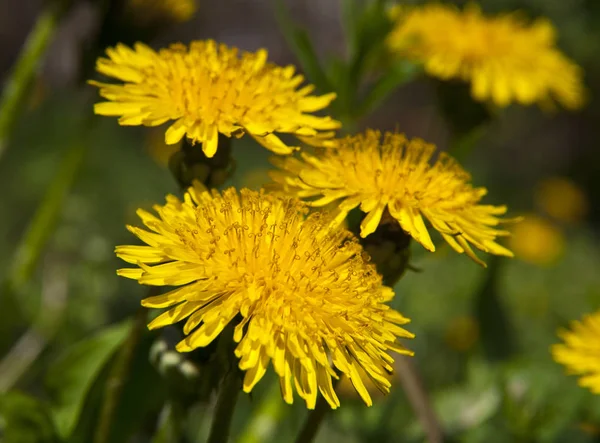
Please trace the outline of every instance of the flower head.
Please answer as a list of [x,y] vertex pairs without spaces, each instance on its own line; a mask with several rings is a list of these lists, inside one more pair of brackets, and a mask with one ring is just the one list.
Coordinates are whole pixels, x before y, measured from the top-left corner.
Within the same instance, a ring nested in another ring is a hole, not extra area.
[[289,154],[296,148],[288,146],[274,133],[291,133],[307,143],[325,145],[340,124],[329,117],[319,117],[307,114],[325,108],[336,96],[332,93],[320,96],[310,95],[314,88],[311,84],[298,89],[303,80],[301,75],[296,74],[293,66],[281,67],[267,62],[267,51],[262,49],[254,53],[245,52],[240,55],[237,49],[209,40],[192,42],[189,48],[182,44],[174,44],[157,52],[142,43],[135,44],[133,49],[121,44],[107,50],[108,58],[98,58],[96,69],[102,74],[121,80],[125,84],[110,84],[90,81],[100,88],[100,95],[109,101],[95,104],[95,112],[101,115],[120,116],[119,124],[157,126],[173,120],[165,135],[166,144],[175,144],[185,136],[194,143],[198,141],[207,157],[213,157],[217,149],[219,133],[229,137],[249,134],[265,147],[278,154]]
[[507,14],[494,17],[485,17],[477,6],[472,5],[461,11],[453,6],[433,3],[420,7],[398,9],[395,27],[388,37],[388,45],[393,52],[423,65],[428,74],[446,80],[453,78],[471,82],[471,93],[476,100],[483,101],[490,100],[503,107],[515,101],[528,106],[536,102],[546,105],[552,104],[552,98],[571,110],[582,106],[584,99],[581,69],[557,48],[555,30],[547,20],[539,19],[529,25],[516,14]]
[[550,177],[540,182],[536,187],[534,197],[535,204],[547,214],[558,221],[564,223],[577,223],[582,221],[586,216],[589,211],[589,201],[584,189],[574,182],[564,177]]
[[295,158],[275,158],[271,161],[282,170],[272,171],[271,176],[284,192],[296,197],[310,199],[307,204],[317,207],[339,200],[336,222],[342,221],[350,211],[360,205],[360,209],[367,214],[361,224],[361,237],[365,237],[374,232],[380,223],[397,221],[402,229],[430,251],[435,251],[435,247],[430,237],[423,218],[427,219],[431,224],[458,253],[465,253],[474,260],[483,265],[471,249],[470,244],[483,251],[498,255],[513,256],[510,251],[496,243],[496,237],[509,234],[495,227],[502,221],[496,216],[506,213],[506,206],[479,205],[480,200],[488,191],[484,188],[473,188],[470,183],[470,176],[454,159],[441,152],[433,166],[430,162],[436,147],[419,139],[408,140],[403,134],[386,132],[382,139],[379,131],[368,130],[363,134],[348,137],[338,140],[337,149],[325,150],[313,155],[302,152],[302,160]]
[[600,394],[600,310],[598,312],[584,316],[582,321],[572,321],[571,330],[562,329],[558,332],[559,337],[563,339],[564,343],[554,345],[551,351],[555,361],[564,365],[569,374],[580,375],[579,384],[580,386],[589,388],[594,394]]
[[509,245],[519,259],[540,266],[550,266],[554,264],[561,258],[564,253],[566,244],[564,233],[553,223],[547,219],[534,214],[528,214],[523,217],[523,221],[515,226],[512,230]]
[[373,265],[368,263],[361,248],[349,232],[341,229],[331,230],[322,214],[306,215],[306,208],[297,201],[248,190],[207,191],[198,187],[189,189],[183,202],[173,196],[168,196],[166,206],[155,206],[159,218],[139,209],[138,214],[148,229],[128,228],[148,246],[119,246],[115,251],[120,258],[139,267],[118,270],[120,275],[138,280],[140,284],[179,286],[168,293],[143,300],[142,304],[149,308],[169,308],[149,324],[149,328],[158,328],[186,319],[183,331],[188,336],[176,346],[179,351],[184,352],[209,345],[229,323],[234,326],[235,355],[240,358],[239,367],[245,372],[243,390],[248,393],[263,376],[270,362],[279,378],[283,397],[288,404],[293,401],[292,385],[310,408],[314,408],[319,391],[334,409],[340,404],[332,385],[332,378],[338,378],[336,370],[350,378],[356,390],[367,404],[372,403],[359,372],[361,367],[380,390],[388,392],[390,385],[385,373],[392,370],[393,359],[388,356],[388,350],[411,355],[396,339],[413,335],[397,325],[408,323],[407,319],[384,303],[393,297],[392,289],[383,285]]
[[196,12],[197,8],[196,0],[128,0],[126,5],[128,12],[132,14],[136,20],[140,20],[147,23],[165,20],[173,22],[184,22],[190,20]]

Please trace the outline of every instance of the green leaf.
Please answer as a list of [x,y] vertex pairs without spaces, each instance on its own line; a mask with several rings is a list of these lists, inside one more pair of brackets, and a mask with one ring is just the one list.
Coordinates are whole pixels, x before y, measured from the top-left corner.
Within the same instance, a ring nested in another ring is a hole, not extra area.
[[[123,383],[123,390],[119,396],[119,400],[114,412],[108,441],[112,443],[125,443],[137,438],[147,441],[148,434],[153,432],[156,418],[167,399],[166,384],[149,361],[150,347],[158,334],[147,331],[136,347],[128,374]],[[98,428],[98,418],[104,405],[107,383],[112,374],[113,365],[120,351],[115,356],[109,360],[95,379],[87,394],[76,426],[69,437],[68,443],[88,443],[93,441]]]
[[382,1],[373,1],[361,11],[354,31],[355,35],[349,37],[350,50],[349,75],[350,83],[348,86],[354,89],[358,88],[361,79],[380,59],[387,58],[385,40],[391,30],[393,25],[387,14],[386,9]]
[[322,93],[333,92],[333,88],[320,63],[308,34],[305,30],[299,28],[292,20],[287,9],[282,0],[276,0],[275,3],[276,16],[280,29],[283,34],[286,41],[298,59],[301,66],[308,78],[316,87]]
[[58,441],[48,405],[29,395],[15,391],[11,391],[0,397],[0,423],[2,423],[2,428],[0,433],[1,441],[13,443],[53,443]]
[[342,22],[349,51],[349,54],[355,54],[359,44],[358,40],[359,34],[359,26],[360,18],[363,14],[364,8],[361,4],[362,2],[358,0],[342,0],[341,4]]
[[403,84],[407,83],[414,78],[418,71],[416,66],[406,61],[400,61],[389,68],[389,70],[376,81],[370,88],[368,92],[362,101],[359,108],[359,115],[367,115],[377,109],[393,91]]
[[125,382],[120,402],[116,410],[111,433],[111,442],[127,442],[131,440],[131,435],[139,429],[140,425],[148,416],[157,415],[167,400],[167,385],[150,362],[149,355],[151,346],[156,339],[157,334],[148,333],[142,342],[137,346],[128,377]]
[[79,418],[87,394],[94,381],[108,360],[117,349],[127,335],[131,324],[128,320],[119,324],[111,326],[90,337],[78,342],[65,352],[49,369],[46,379],[46,385],[52,398],[52,413],[60,436],[66,438],[71,434]]

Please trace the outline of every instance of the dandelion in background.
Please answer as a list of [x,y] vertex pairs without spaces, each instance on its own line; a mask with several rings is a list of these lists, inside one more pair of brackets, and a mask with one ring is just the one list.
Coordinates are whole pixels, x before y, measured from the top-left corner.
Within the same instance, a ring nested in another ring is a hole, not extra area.
[[395,26],[388,38],[388,47],[397,55],[421,64],[429,75],[445,80],[457,79],[471,83],[471,94],[478,101],[490,100],[502,108],[515,101],[524,105],[536,103],[549,107],[556,101],[569,109],[576,109],[582,106],[584,101],[584,91],[581,68],[563,54],[556,46],[556,32],[549,20],[541,19],[529,23],[516,13],[485,17],[477,5],[469,5],[462,11],[451,5],[429,4],[421,7],[403,7],[394,9]]
[[309,84],[298,89],[304,78],[296,73],[293,66],[280,67],[267,61],[267,50],[261,49],[254,53],[245,52],[209,40],[192,42],[189,48],[182,44],[174,44],[157,52],[142,43],[135,44],[133,49],[121,44],[107,50],[108,58],[98,58],[96,69],[101,74],[121,80],[125,84],[112,84],[89,81],[100,88],[100,95],[109,101],[96,104],[94,110],[98,115],[119,116],[120,125],[157,126],[167,122],[172,122],[165,135],[166,144],[176,144],[185,136],[193,143],[200,143],[206,156],[211,158],[217,152],[219,132],[228,137],[240,137],[247,133],[268,149],[278,154],[289,154],[296,149],[285,144],[275,133],[289,133],[310,144],[325,146],[341,124],[331,118],[314,116],[310,113],[326,108],[335,97],[334,93],[316,96],[310,94],[315,88]]
[[541,210],[551,217],[560,222],[565,223],[575,224],[584,220],[589,211],[589,202],[584,189],[568,178],[562,177],[550,177],[537,184],[534,195],[535,203]]
[[600,311],[592,314],[585,315],[581,321],[573,321],[571,325],[571,330],[561,329],[558,334],[564,343],[554,345],[551,350],[554,360],[562,364],[566,367],[568,374],[579,375],[579,385],[587,388],[595,394],[600,394]]
[[115,251],[120,258],[139,267],[118,270],[119,275],[138,280],[140,284],[179,287],[163,295],[147,298],[141,303],[148,308],[169,308],[149,324],[151,330],[185,320],[184,332],[187,337],[176,346],[179,351],[186,352],[209,345],[230,323],[235,327],[233,336],[240,369],[246,371],[242,388],[249,393],[263,376],[270,362],[279,378],[283,397],[288,404],[293,402],[292,385],[309,408],[314,408],[319,391],[333,409],[341,405],[332,385],[332,378],[338,378],[336,371],[347,376],[366,404],[373,402],[362,379],[367,376],[383,393],[391,388],[387,373],[392,371],[393,360],[387,351],[413,355],[397,341],[397,337],[410,338],[414,335],[399,326],[410,321],[386,304],[394,296],[392,289],[382,285],[382,280],[350,232],[340,229],[330,230],[325,216],[317,212],[306,217],[307,208],[298,201],[243,189],[239,193],[232,187],[221,194],[216,191],[209,192],[198,185],[186,193],[183,202],[169,195],[165,206],[155,206],[159,218],[141,209],[138,214],[148,230],[127,227],[148,246],[118,246]]
[[334,223],[342,222],[349,212],[360,205],[360,209],[367,214],[362,221],[360,236],[365,237],[375,232],[380,223],[397,222],[405,232],[430,251],[436,250],[423,219],[427,220],[457,252],[464,253],[477,262],[484,265],[475,255],[470,245],[488,253],[513,257],[512,252],[495,242],[497,237],[508,235],[507,231],[496,228],[502,220],[498,217],[506,212],[506,206],[481,205],[480,201],[487,192],[486,188],[473,188],[469,182],[471,177],[455,160],[442,152],[432,165],[430,161],[436,150],[435,146],[418,139],[407,139],[404,134],[386,132],[383,138],[379,131],[369,130],[362,134],[339,139],[336,149],[321,151],[315,154],[301,153],[301,158],[273,158],[272,162],[281,169],[271,172],[271,177],[276,183],[273,187],[295,197],[307,199],[309,206],[320,207],[338,200],[338,208]]
[[127,10],[136,20],[148,23],[167,20],[171,22],[185,22],[191,19],[197,11],[197,7],[196,0],[128,0],[126,4]]
[[512,230],[509,240],[509,246],[515,253],[518,259],[540,266],[550,266],[554,264],[564,255],[566,243],[564,233],[553,223],[549,220],[534,214],[525,214],[522,222],[517,224]]

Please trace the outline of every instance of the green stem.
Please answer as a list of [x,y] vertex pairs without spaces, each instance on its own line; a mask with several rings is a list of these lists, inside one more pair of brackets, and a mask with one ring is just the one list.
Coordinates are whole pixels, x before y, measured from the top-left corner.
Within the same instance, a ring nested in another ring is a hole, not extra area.
[[452,140],[448,150],[449,154],[462,164],[470,155],[477,144],[489,128],[489,124],[485,123],[472,128],[469,132],[457,137]]
[[428,443],[439,443],[443,442],[443,431],[430,400],[417,367],[411,357],[402,356],[398,356],[394,366],[398,375],[409,403],[416,415],[424,430]]
[[13,316],[0,324],[0,336],[5,336],[21,316],[21,309],[16,297],[17,290],[28,282],[37,266],[40,257],[59,219],[62,207],[83,161],[86,150],[86,143],[79,140],[74,140],[59,166],[45,194],[16,250],[0,293],[0,303],[7,312],[12,312]]
[[140,307],[136,313],[135,318],[125,342],[113,366],[109,377],[106,383],[102,408],[94,436],[94,443],[107,443],[110,441],[112,424],[119,401],[126,381],[129,375],[129,370],[131,366],[136,347],[140,340],[147,321],[147,312],[146,308]]
[[224,379],[220,388],[214,415],[207,443],[227,443],[229,436],[230,428],[240,388],[240,380],[236,370],[231,369]]
[[320,396],[319,395],[315,409],[311,410],[302,427],[299,434],[296,438],[295,443],[311,443],[315,438],[321,425],[323,422],[328,411],[331,409],[324,397]]
[[187,441],[184,428],[185,426],[185,415],[186,411],[183,405],[172,402],[168,402],[163,408],[163,412],[166,416],[164,417],[161,425],[153,437],[151,443],[186,443]]
[[[383,283],[393,288],[409,267],[411,237],[404,232],[386,210],[382,217],[382,221],[375,232],[364,239],[359,237],[359,224],[351,225],[351,229],[360,240],[361,244],[370,255],[379,273],[383,278]],[[396,361],[395,367],[408,401],[420,422],[426,434],[428,443],[440,443],[443,438],[442,428],[421,378],[417,367],[411,357],[399,356]]]
[[20,108],[32,79],[58,24],[59,19],[69,3],[67,0],[48,1],[46,7],[38,18],[26,41],[13,70],[4,86],[0,100],[0,158],[4,152],[9,138],[19,113]]
[[72,145],[66,154],[57,171],[21,242],[17,248],[8,276],[8,284],[11,289],[18,288],[28,281],[50,236],[54,230],[59,218],[63,204],[68,194],[83,160],[86,149],[86,143],[77,139]]
[[10,350],[0,362],[0,395],[10,390],[35,362],[59,328],[67,304],[68,282],[68,266],[55,258],[46,260],[43,271],[40,306],[36,318],[31,326],[14,344]]
[[238,443],[261,443],[268,440],[274,433],[277,425],[288,411],[282,399],[279,384],[276,380],[272,384],[269,390],[253,415],[237,440]]

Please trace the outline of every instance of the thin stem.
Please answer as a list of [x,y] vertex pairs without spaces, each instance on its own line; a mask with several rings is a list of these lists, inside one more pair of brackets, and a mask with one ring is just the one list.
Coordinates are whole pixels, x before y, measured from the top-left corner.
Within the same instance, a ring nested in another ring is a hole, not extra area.
[[110,441],[112,424],[119,401],[126,381],[128,377],[134,354],[141,337],[147,321],[147,312],[146,308],[140,307],[135,316],[134,322],[119,354],[113,366],[109,377],[106,384],[103,403],[97,427],[94,436],[94,443],[107,443]]
[[280,388],[278,382],[274,381],[255,412],[250,419],[237,441],[239,443],[261,443],[268,440],[269,437],[273,435],[277,425],[289,410],[282,400]]
[[12,388],[37,359],[57,330],[62,319],[67,304],[68,282],[68,269],[65,263],[60,263],[55,256],[45,261],[42,283],[40,307],[36,318],[30,328],[24,333],[0,362],[0,394],[6,392]]
[[417,369],[411,357],[399,356],[396,360],[395,368],[409,402],[413,410],[416,414],[420,422],[423,427],[429,443],[441,443],[443,440],[443,432],[432,406]]
[[53,35],[62,14],[69,2],[68,0],[47,1],[47,5],[38,18],[26,41],[13,70],[4,86],[0,100],[0,159],[4,152],[15,122],[29,86],[37,68]]
[[241,387],[239,377],[235,369],[231,369],[224,379],[221,385],[207,443],[227,443],[229,436],[230,428],[238,396]]
[[473,128],[468,132],[459,137],[456,137],[450,144],[448,151],[453,157],[461,163],[468,159],[477,144],[489,129],[489,123],[483,123]]
[[7,284],[11,289],[18,288],[28,281],[37,264],[43,250],[58,221],[63,205],[81,165],[86,151],[86,142],[81,140],[75,140],[72,144],[62,161],[53,179],[24,236],[15,253],[9,273]]
[[311,410],[302,427],[299,434],[296,438],[295,443],[311,443],[316,436],[320,427],[324,420],[327,413],[331,409],[324,397],[319,396],[316,405],[315,409]]
[[[365,239],[360,239],[361,243],[367,252],[370,252],[378,271],[382,275],[384,284],[391,287],[395,285],[409,267],[411,237],[406,234],[386,211],[382,217],[382,221],[376,231]],[[415,413],[427,435],[429,443],[438,443],[442,441],[442,428],[436,416],[417,368],[409,357],[399,356],[396,361],[396,369],[411,407]],[[395,247],[391,254],[383,254],[377,253],[380,249],[382,244],[388,241],[392,241]],[[358,237],[358,224],[352,227]]]
[[61,210],[83,161],[87,144],[81,140],[74,140],[66,153],[57,170],[21,241],[17,247],[5,280],[0,291],[0,303],[8,313],[12,311],[13,315],[0,325],[0,336],[7,337],[8,332],[20,317],[20,307],[15,295],[19,288],[29,281],[38,263],[40,257],[60,217]]

